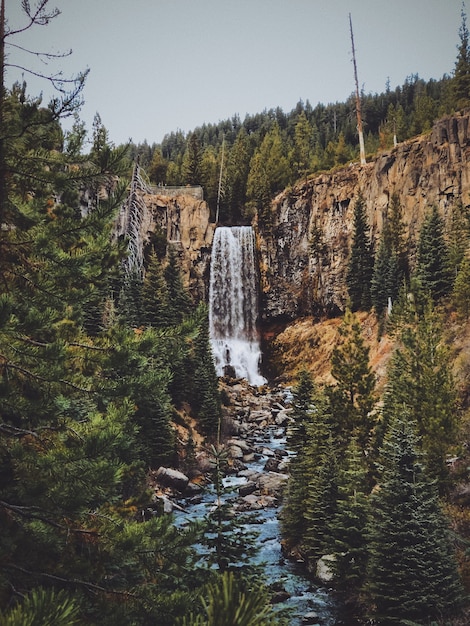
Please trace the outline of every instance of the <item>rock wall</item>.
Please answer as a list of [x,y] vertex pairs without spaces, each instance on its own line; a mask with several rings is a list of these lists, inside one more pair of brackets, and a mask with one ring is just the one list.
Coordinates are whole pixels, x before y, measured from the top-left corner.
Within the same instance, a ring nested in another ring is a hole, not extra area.
[[282,193],[273,202],[270,224],[255,224],[260,266],[261,288],[261,317],[263,322],[285,321],[308,315],[337,313],[344,309],[347,297],[345,278],[352,232],[352,219],[355,202],[360,192],[364,197],[373,239],[378,240],[392,194],[397,193],[400,200],[412,250],[427,209],[436,204],[445,218],[449,217],[453,206],[460,201],[466,206],[470,206],[470,136],[469,132],[470,110],[438,121],[430,133],[400,144],[395,148],[382,154],[364,166],[353,164],[332,173],[322,174]]
[[210,222],[210,213],[208,204],[189,195],[170,196],[140,192],[145,206],[141,222],[141,235],[144,241],[144,246],[157,236],[165,237],[169,244],[175,247],[178,252],[185,284],[196,302],[207,301],[208,297],[210,254],[215,224]]

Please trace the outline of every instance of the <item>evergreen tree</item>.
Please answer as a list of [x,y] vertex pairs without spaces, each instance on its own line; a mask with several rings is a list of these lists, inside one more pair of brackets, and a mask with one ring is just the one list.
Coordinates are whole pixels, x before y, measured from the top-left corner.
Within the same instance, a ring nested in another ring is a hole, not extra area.
[[430,474],[444,482],[446,478],[445,456],[447,448],[454,440],[457,423],[456,391],[449,360],[449,352],[443,341],[440,320],[431,303],[422,306],[422,311],[409,295],[405,301],[406,310],[400,313],[397,306],[397,313],[403,318],[398,331],[399,344],[393,355],[389,370],[389,377],[384,398],[383,415],[386,426],[394,416],[406,409],[416,423],[427,457],[427,461]]
[[420,230],[419,236],[417,265],[415,273],[423,288],[429,292],[435,302],[451,292],[453,279],[449,265],[449,253],[444,234],[444,224],[435,205],[432,209],[425,218]]
[[338,512],[339,485],[338,451],[331,436],[325,450],[316,469],[316,473],[311,476],[308,484],[309,494],[306,501],[304,515],[306,522],[306,528],[301,542],[302,551],[305,552],[311,565],[321,557],[334,551],[334,539],[331,532],[333,522]]
[[453,302],[460,316],[464,318],[468,319],[470,315],[470,255],[467,253],[462,262],[454,282],[453,291]]
[[369,232],[369,227],[365,210],[365,202],[363,196],[360,194],[355,203],[353,222],[353,234],[350,257],[348,264],[346,280],[352,311],[368,310],[371,304],[370,287],[373,269],[373,254]]
[[202,181],[202,152],[200,142],[197,133],[193,132],[190,136],[187,143],[187,149],[183,166],[184,172],[185,183],[191,185],[199,185]]
[[447,524],[441,510],[435,485],[426,475],[413,428],[413,422],[405,419],[394,421],[383,446],[379,487],[371,496],[371,521],[369,527],[369,558],[366,587],[370,615],[379,624],[428,623],[439,620],[443,615],[448,619],[458,611],[462,592],[452,551]]
[[215,437],[220,426],[221,412],[220,395],[218,389],[218,381],[210,343],[207,311],[205,307],[201,307],[201,315],[196,338],[194,344],[192,395],[192,405],[204,433],[209,436]]
[[166,283],[162,266],[160,261],[155,251],[151,252],[146,269],[142,289],[142,301],[143,317],[146,324],[155,327],[160,327],[169,325],[171,321],[168,314],[169,302],[169,297],[168,288]]
[[458,53],[453,76],[450,83],[450,88],[452,100],[452,105],[454,109],[462,109],[470,104],[470,39],[467,24],[467,18],[463,4],[461,12],[461,24],[459,32],[460,43],[458,47]]
[[181,322],[186,314],[190,312],[191,303],[189,295],[184,286],[180,269],[176,250],[170,246],[168,250],[168,261],[164,271],[164,277],[166,281],[168,293],[168,318],[173,324],[177,324]]
[[369,349],[363,339],[360,325],[355,315],[347,311],[339,331],[342,342],[333,351],[331,359],[331,373],[338,383],[327,390],[333,413],[337,421],[338,434],[340,442],[347,442],[353,434],[357,438],[359,443],[364,449],[368,446],[375,421],[372,411],[375,400],[374,395],[375,379],[369,364]]
[[363,450],[359,447],[357,441],[353,438],[348,446],[347,451],[339,472],[339,480],[337,513],[332,522],[331,533],[334,538],[334,552],[335,557],[334,566],[336,588],[341,591],[347,604],[356,604],[364,583],[368,556],[368,540],[366,529],[369,518],[369,485],[368,470]]
[[240,222],[240,218],[253,217],[247,214],[246,206],[247,196],[247,183],[251,154],[249,140],[245,130],[242,128],[237,135],[235,142],[229,153],[227,161],[226,184],[226,198],[227,212],[222,212],[220,216],[220,221],[226,221],[236,223]]
[[301,544],[308,527],[308,523],[305,517],[308,499],[312,492],[307,477],[315,475],[327,450],[332,431],[331,426],[332,419],[330,414],[328,401],[324,396],[316,392],[311,378],[308,372],[304,370],[300,372],[297,386],[294,391],[292,418],[294,422],[288,432],[287,443],[289,447],[295,454],[289,463],[289,476],[281,520],[282,524],[283,535],[289,545],[295,546]]

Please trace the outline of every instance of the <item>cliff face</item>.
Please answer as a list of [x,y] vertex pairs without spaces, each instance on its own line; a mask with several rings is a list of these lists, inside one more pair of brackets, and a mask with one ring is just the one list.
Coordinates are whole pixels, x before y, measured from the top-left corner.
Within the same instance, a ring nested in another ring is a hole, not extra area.
[[273,201],[270,225],[256,224],[261,280],[261,317],[264,322],[279,320],[291,320],[301,316],[323,313],[336,313],[344,309],[347,296],[345,278],[352,233],[352,221],[355,202],[360,192],[364,197],[373,240],[377,240],[386,217],[391,196],[396,192],[403,208],[403,214],[412,250],[427,208],[437,205],[445,218],[449,217],[453,207],[459,202],[470,207],[470,111],[461,115],[445,118],[436,123],[431,133],[400,144],[392,150],[383,153],[365,166],[354,164],[332,173],[322,174],[281,194]]
[[[150,194],[138,189],[141,201],[140,207],[142,208],[139,227],[141,239],[145,250],[149,243],[160,237],[174,247],[178,253],[181,268],[185,284],[196,302],[208,300],[209,271],[211,247],[215,225],[209,222],[210,214],[208,205],[203,201],[188,195],[169,196],[157,194]],[[125,214],[121,217],[120,233],[124,232]]]

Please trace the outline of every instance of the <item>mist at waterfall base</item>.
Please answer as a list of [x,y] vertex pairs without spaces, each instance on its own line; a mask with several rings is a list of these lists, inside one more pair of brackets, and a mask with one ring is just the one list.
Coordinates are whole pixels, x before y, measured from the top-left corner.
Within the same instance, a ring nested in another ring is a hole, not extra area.
[[257,330],[258,304],[258,280],[255,259],[254,233],[250,226],[236,226],[232,227],[218,227],[215,231],[212,247],[209,301],[209,320],[211,344],[216,371],[219,377],[228,374],[236,378],[245,378],[252,385],[258,386],[266,383],[266,379],[259,372],[261,353]]

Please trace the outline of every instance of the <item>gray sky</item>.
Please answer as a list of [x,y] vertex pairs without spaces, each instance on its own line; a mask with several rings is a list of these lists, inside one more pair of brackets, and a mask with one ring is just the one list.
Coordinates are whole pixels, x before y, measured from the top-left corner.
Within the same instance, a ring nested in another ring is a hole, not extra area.
[[[462,4],[461,0],[50,0],[51,7],[57,7],[62,13],[50,25],[29,30],[14,42],[35,50],[53,52],[73,50],[71,57],[49,67],[71,73],[91,68],[84,92],[85,103],[80,114],[90,132],[94,115],[98,112],[113,142],[160,142],[166,133],[180,129],[186,132],[205,123],[216,123],[237,114],[241,117],[279,106],[288,113],[300,99],[313,104],[345,101],[355,89],[348,15],[352,15],[360,87],[367,93],[383,92],[388,78],[392,89],[403,83],[406,77],[415,74],[426,80],[452,73],[456,60]],[[24,25],[19,0],[6,0],[6,11],[10,27]],[[48,71],[33,59],[26,60],[18,49],[10,49],[8,61]],[[46,101],[50,97],[46,86],[25,75],[31,96],[43,91]],[[11,70],[7,74],[7,86],[22,76]]]

